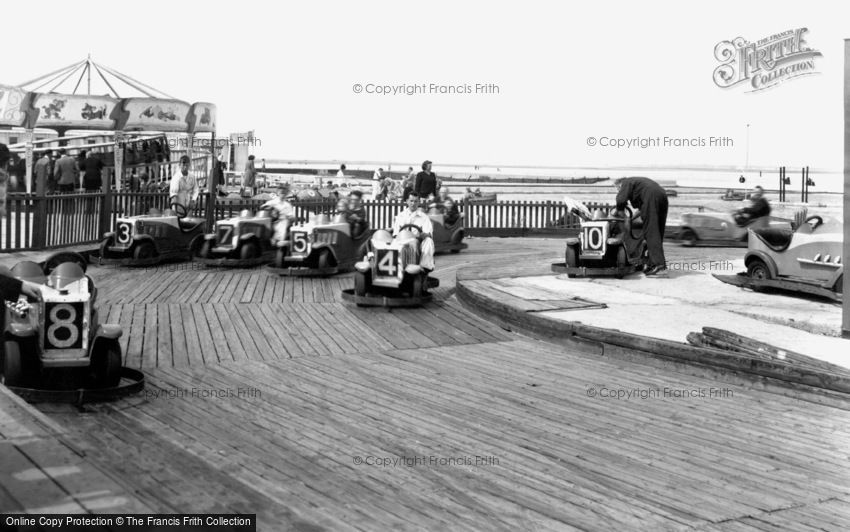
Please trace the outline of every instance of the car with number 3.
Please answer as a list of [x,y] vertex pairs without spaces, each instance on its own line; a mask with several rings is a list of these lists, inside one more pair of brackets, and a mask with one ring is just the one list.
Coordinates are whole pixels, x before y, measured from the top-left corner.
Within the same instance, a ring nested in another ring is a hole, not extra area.
[[199,250],[202,244],[205,230],[205,219],[187,217],[187,209],[182,205],[173,203],[172,208],[161,212],[153,208],[148,214],[130,217],[119,217],[116,221],[115,230],[105,233],[100,245],[98,260],[101,264],[144,265],[154,264],[166,259],[177,259],[190,260]]

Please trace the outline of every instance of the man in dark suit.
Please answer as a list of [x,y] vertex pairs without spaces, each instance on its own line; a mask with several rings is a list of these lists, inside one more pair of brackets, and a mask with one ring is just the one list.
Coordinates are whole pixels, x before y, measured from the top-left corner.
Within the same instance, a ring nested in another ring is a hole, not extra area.
[[643,236],[646,240],[649,257],[649,263],[644,271],[647,276],[667,276],[666,261],[663,248],[663,239],[665,231],[668,208],[668,201],[665,189],[651,179],[644,177],[628,177],[615,180],[618,191],[616,199],[616,207],[621,213],[629,202],[634,209],[639,209],[643,224]]
[[79,171],[75,160],[67,154],[67,152],[64,148],[60,150],[60,158],[55,165],[55,177],[60,192],[73,192],[75,188],[79,175]]
[[417,174],[414,184],[413,190],[413,194],[422,199],[424,199],[436,197],[437,191],[437,179],[435,175],[431,170],[432,165],[431,161],[425,160],[422,165],[422,171]]
[[95,192],[100,191],[102,184],[102,173],[104,166],[103,161],[95,154],[90,151],[85,160],[84,166],[85,170],[84,181],[84,187],[87,192]]

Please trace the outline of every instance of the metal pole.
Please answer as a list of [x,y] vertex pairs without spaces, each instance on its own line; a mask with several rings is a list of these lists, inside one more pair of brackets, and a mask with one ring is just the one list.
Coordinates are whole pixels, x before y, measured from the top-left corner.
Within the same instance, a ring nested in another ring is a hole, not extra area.
[[[217,182],[213,182],[212,178],[215,176],[217,180],[224,177],[223,170],[218,169],[219,163],[215,155],[216,136],[214,130],[212,133],[210,147],[213,167],[208,175],[207,182],[208,191],[207,196],[205,217],[208,231],[212,231],[214,227],[215,215],[214,217],[215,204],[217,197]],[[221,174],[219,177],[219,170]]]
[[91,95],[91,67],[90,54],[89,52],[87,59],[87,95]]
[[[842,264],[846,265],[850,257],[850,39],[845,39],[844,88],[844,185],[843,208],[843,251]],[[850,297],[844,296],[842,306],[842,336],[850,339]],[[850,289],[850,282],[846,276],[843,279],[843,294],[847,294]]]
[[26,193],[28,194],[32,193],[33,158],[33,128],[25,128],[25,162],[26,168],[25,181]]

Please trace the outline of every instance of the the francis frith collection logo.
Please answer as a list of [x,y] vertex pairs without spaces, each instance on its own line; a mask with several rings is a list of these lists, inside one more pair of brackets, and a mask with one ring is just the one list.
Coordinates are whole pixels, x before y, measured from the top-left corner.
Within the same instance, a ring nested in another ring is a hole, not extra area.
[[774,87],[783,82],[803,76],[817,73],[815,65],[815,58],[823,56],[820,52],[810,47],[806,41],[807,27],[789,30],[752,42],[740,37],[718,43],[714,50],[715,58],[722,63],[714,70],[713,76],[715,84],[722,88],[729,88],[744,84],[751,88],[747,92],[758,91]]

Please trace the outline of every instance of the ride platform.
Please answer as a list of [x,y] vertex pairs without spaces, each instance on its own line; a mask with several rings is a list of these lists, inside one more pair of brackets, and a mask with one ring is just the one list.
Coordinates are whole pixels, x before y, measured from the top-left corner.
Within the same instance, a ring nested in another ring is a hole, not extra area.
[[[488,286],[489,294],[506,304],[522,300],[529,310],[512,310],[517,314],[602,312],[629,302],[628,292],[660,293],[659,284],[677,280],[562,280],[549,273],[550,263],[564,252],[559,239],[473,239],[473,252],[439,259],[434,302],[420,308],[375,312],[346,304],[341,292],[354,284],[350,274],[324,278],[273,276],[258,270],[173,269],[151,276],[136,270],[92,266],[88,272],[97,283],[99,310],[105,321],[122,324],[125,365],[144,373],[147,385],[143,393],[106,403],[20,405],[51,423],[50,434],[24,432],[31,423],[0,405],[0,502],[11,511],[61,513],[220,513],[224,510],[257,514],[258,530],[451,530],[739,529],[848,530],[850,525],[847,491],[850,406],[844,394],[754,378],[700,363],[676,364],[588,340],[563,344],[516,334],[517,327],[483,319],[463,306],[452,294],[481,273],[505,279],[542,277],[580,285],[614,284],[620,287],[607,302],[595,294],[545,293],[528,288]],[[695,286],[756,297],[704,275]],[[673,305],[634,316],[653,323],[671,319]],[[773,306],[798,319],[811,307],[798,312],[781,297]],[[554,321],[558,328],[570,330],[570,322]],[[706,397],[677,394],[704,390]],[[615,396],[632,389],[638,396]]]

